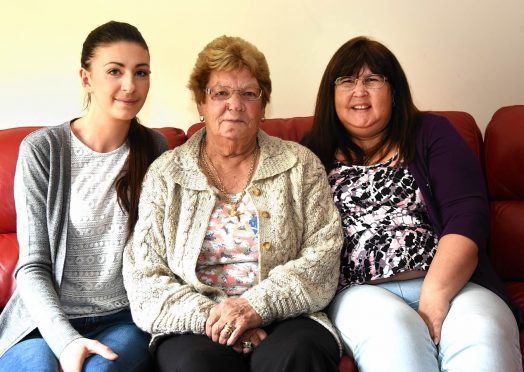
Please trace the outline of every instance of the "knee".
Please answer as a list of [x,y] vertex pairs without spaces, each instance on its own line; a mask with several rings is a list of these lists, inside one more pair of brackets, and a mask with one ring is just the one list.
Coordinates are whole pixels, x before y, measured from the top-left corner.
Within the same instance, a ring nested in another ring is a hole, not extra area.
[[147,354],[135,355],[131,358],[128,358],[124,355],[119,355],[118,359],[114,361],[106,359],[99,355],[94,355],[85,360],[83,370],[87,372],[144,372],[151,371],[154,367],[154,363],[151,355]]
[[254,353],[251,359],[251,371],[259,372],[280,371],[302,371],[306,372],[313,371],[333,372],[338,371],[338,363],[340,359],[337,346],[332,350],[328,350],[325,346],[313,340],[306,339],[302,342],[298,343],[287,344],[276,352],[271,353],[270,357],[262,353]]
[[518,342],[519,337],[518,328],[515,320],[511,312],[505,316],[493,316],[489,314],[472,312],[459,317],[448,316],[444,322],[442,330],[442,339],[460,339],[463,343],[469,339],[472,343],[476,343],[482,340],[486,342],[490,341],[498,344],[510,342]]
[[305,337],[298,340],[293,340],[287,343],[281,347],[276,357],[280,358],[300,360],[309,359],[317,359],[322,357],[326,352],[326,345],[319,341],[319,340],[312,337]]
[[194,348],[196,349],[188,349],[183,353],[178,354],[176,357],[176,363],[171,360],[172,366],[172,371],[180,371],[207,370],[211,371],[215,367],[221,366],[220,359],[215,357],[211,352],[203,353],[200,349]]
[[[518,340],[519,336],[518,327],[515,319],[509,308],[499,297],[485,289],[478,286],[472,286],[472,288],[468,288],[453,301],[449,312],[443,324],[443,334],[455,335],[455,337],[468,337],[473,340],[494,340],[494,342],[503,342],[503,340]],[[456,335],[459,331],[461,335]]]
[[522,363],[521,358],[518,327],[512,314],[508,308],[507,314],[499,313],[495,316],[493,312],[480,310],[465,312],[458,315],[456,313],[449,314],[443,324],[441,341],[439,346],[442,366],[449,370],[489,370],[512,371],[520,370]]
[[339,348],[333,335],[321,325],[310,319],[305,320],[299,320],[304,327],[297,327],[291,332],[270,335],[267,342],[262,342],[252,355],[251,362],[251,371],[286,371],[290,370],[311,371],[338,371],[337,367],[339,360]]
[[403,303],[401,304],[396,304],[378,309],[371,309],[375,305],[370,305],[370,310],[368,316],[364,317],[354,317],[342,314],[333,322],[341,334],[344,340],[350,344],[354,343],[371,342],[374,338],[380,342],[391,342],[396,343],[400,340],[419,340],[427,336],[429,339],[429,332],[427,327],[423,320],[418,313],[407,305]]
[[206,338],[198,340],[191,336],[177,336],[158,348],[156,355],[157,366],[159,371],[179,371],[183,372],[188,371],[211,371],[223,372],[244,371],[246,366],[245,358],[227,346],[214,343]]

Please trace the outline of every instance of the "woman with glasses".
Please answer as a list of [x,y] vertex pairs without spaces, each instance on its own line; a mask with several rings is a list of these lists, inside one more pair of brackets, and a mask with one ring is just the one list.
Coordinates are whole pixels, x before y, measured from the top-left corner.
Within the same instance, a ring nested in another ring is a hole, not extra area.
[[344,232],[344,242],[338,291],[327,313],[340,332],[347,352],[354,357],[360,372],[377,371],[521,371],[518,328],[501,285],[488,264],[486,253],[486,240],[489,227],[487,197],[479,161],[445,118],[418,111],[413,102],[406,77],[397,59],[384,45],[363,36],[348,41],[334,54],[323,75],[318,93],[313,128],[303,142],[317,154],[327,171],[334,201],[340,211]]
[[152,334],[152,346],[160,371],[338,371],[339,349],[336,332],[322,310],[332,298],[336,291],[342,235],[339,215],[332,200],[322,164],[309,150],[298,144],[271,137],[258,129],[272,90],[266,57],[255,47],[241,38],[222,36],[209,43],[199,54],[189,81],[204,127],[181,146],[159,158],[150,168],[144,181],[135,233],[124,257],[124,280],[129,295],[133,317],[139,327]]

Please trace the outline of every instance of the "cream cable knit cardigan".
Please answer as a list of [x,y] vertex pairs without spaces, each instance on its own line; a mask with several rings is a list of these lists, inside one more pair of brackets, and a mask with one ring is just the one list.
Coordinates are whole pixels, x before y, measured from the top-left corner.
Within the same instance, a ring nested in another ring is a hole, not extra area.
[[[339,273],[339,258],[343,240],[339,214],[332,200],[324,169],[318,159],[306,148],[294,142],[284,141],[259,131],[258,139],[261,150],[259,163],[248,190],[258,212],[259,224],[259,282],[242,295],[260,315],[264,326],[274,321],[306,314],[326,326],[338,340],[338,335],[324,313],[320,312],[330,302],[336,290]],[[152,349],[160,337],[170,334],[194,333],[205,334],[205,323],[210,309],[227,297],[223,291],[201,283],[196,277],[196,265],[211,214],[217,200],[198,164],[199,145],[206,129],[202,129],[189,139],[187,143],[165,153],[152,164],[145,178],[140,201],[139,218],[132,238],[125,250],[123,267],[124,279],[134,320],[141,329],[152,334]]]

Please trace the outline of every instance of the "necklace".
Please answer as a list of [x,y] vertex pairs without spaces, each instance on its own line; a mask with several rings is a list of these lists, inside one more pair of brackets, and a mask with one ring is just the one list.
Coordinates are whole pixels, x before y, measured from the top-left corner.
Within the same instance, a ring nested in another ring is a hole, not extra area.
[[200,153],[200,161],[206,174],[210,177],[212,183],[216,185],[226,203],[232,206],[228,213],[228,215],[232,217],[237,217],[239,222],[241,213],[238,210],[238,206],[245,195],[255,169],[256,160],[259,152],[259,147],[257,143],[252,153],[252,159],[246,182],[240,195],[236,201],[234,201],[233,197],[234,196],[227,192],[225,187],[216,169],[207,155],[205,150],[206,148],[206,142],[205,137],[201,140]]

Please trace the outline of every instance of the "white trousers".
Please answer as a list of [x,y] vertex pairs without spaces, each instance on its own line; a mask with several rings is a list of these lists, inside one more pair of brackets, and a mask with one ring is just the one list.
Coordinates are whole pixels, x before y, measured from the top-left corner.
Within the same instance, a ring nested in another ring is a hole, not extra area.
[[514,316],[505,302],[492,292],[474,283],[468,283],[452,301],[449,312],[443,323],[440,342],[438,346],[433,343],[426,325],[417,312],[421,286],[423,278],[392,282],[375,285],[358,285],[347,289],[337,294],[329,308],[328,314],[340,333],[347,353],[355,359],[360,372],[385,372],[390,371],[413,372],[451,371],[458,372],[522,372],[522,360],[519,341],[519,331]]

